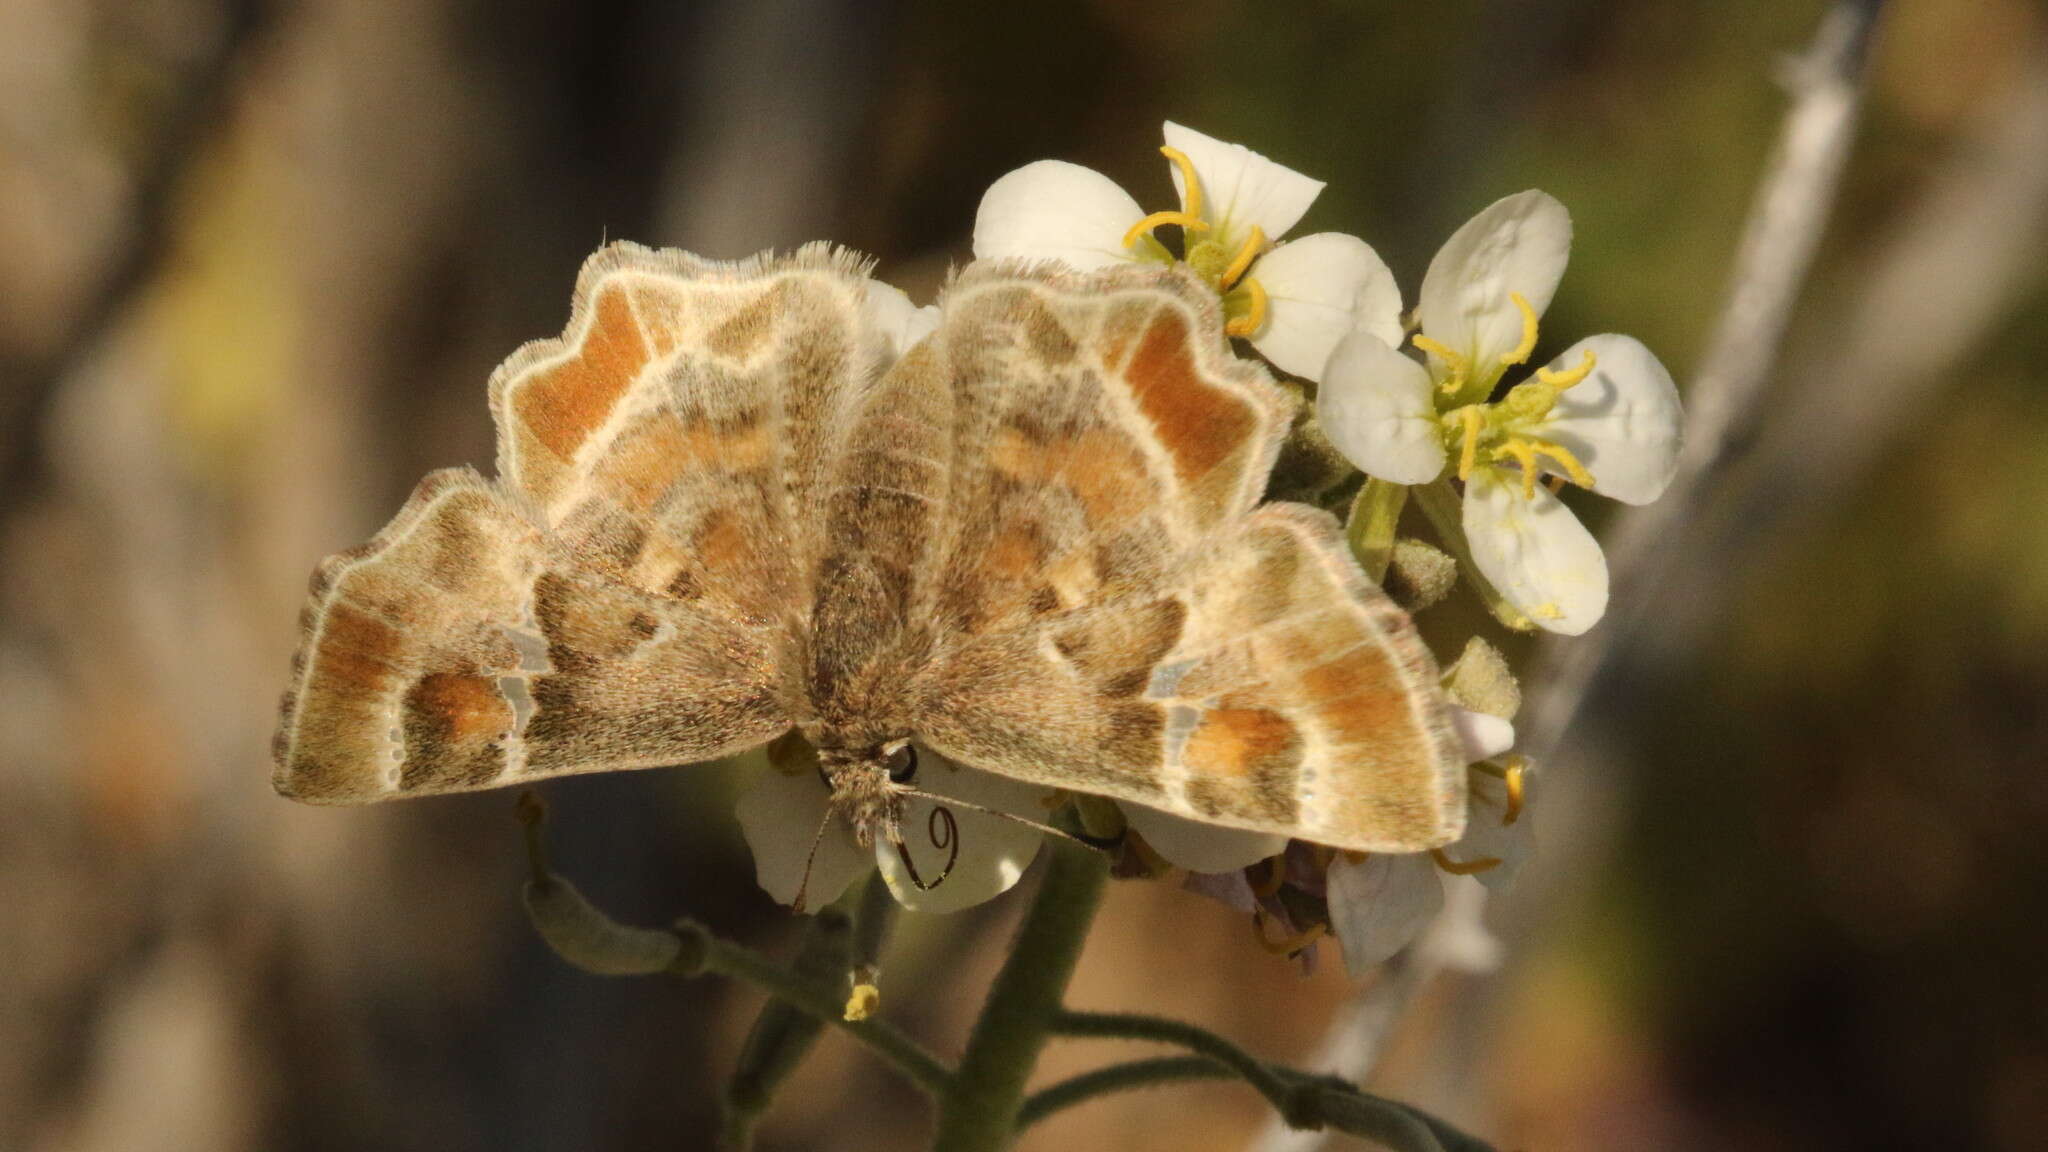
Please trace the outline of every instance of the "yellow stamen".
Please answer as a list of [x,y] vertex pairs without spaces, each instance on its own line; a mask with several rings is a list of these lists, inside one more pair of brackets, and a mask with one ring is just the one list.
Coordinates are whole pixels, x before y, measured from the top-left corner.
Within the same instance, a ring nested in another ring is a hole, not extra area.
[[1570,450],[1554,442],[1532,438],[1529,442],[1536,455],[1549,457],[1557,462],[1565,471],[1572,483],[1590,489],[1594,483],[1594,478]]
[[879,1009],[880,995],[878,987],[871,983],[861,983],[854,986],[843,1009],[843,1019],[848,1022],[860,1022],[868,1019]]
[[1527,361],[1536,346],[1539,326],[1536,312],[1523,295],[1517,292],[1510,292],[1510,298],[1520,311],[1522,319],[1522,333],[1520,342],[1514,350],[1501,356],[1500,363],[1504,366],[1513,366]]
[[1468,480],[1476,461],[1477,446],[1483,423],[1483,413],[1480,405],[1467,405],[1457,411],[1463,425],[1462,444],[1459,463],[1458,478],[1462,481]]
[[1161,146],[1160,151],[1180,172],[1184,189],[1183,198],[1183,211],[1191,216],[1200,217],[1203,202],[1201,182],[1191,161],[1183,152],[1170,146]]
[[1329,928],[1325,922],[1317,922],[1304,931],[1276,940],[1268,938],[1264,927],[1265,919],[1262,914],[1255,912],[1253,918],[1254,932],[1263,948],[1276,955],[1290,955],[1303,949],[1319,940]]
[[1521,438],[1511,438],[1494,451],[1492,458],[1497,461],[1512,458],[1520,465],[1523,497],[1527,499],[1533,498],[1534,488],[1538,477],[1537,452],[1531,443]]
[[1244,314],[1228,321],[1225,327],[1226,334],[1235,337],[1248,337],[1260,330],[1265,323],[1268,300],[1266,291],[1256,278],[1245,280],[1241,286],[1250,296],[1249,310]]
[[1592,349],[1584,349],[1581,364],[1571,369],[1558,371],[1542,368],[1536,369],[1535,376],[1542,382],[1563,391],[1581,382],[1589,376],[1596,366],[1596,357]]
[[1266,250],[1266,238],[1261,228],[1254,225],[1244,244],[1219,278],[1218,285],[1219,291],[1229,291],[1257,257]]
[[1447,376],[1440,386],[1442,391],[1447,394],[1455,393],[1462,385],[1465,378],[1466,362],[1463,356],[1433,338],[1418,333],[1411,337],[1411,343],[1417,348],[1440,359],[1446,367]]
[[1461,876],[1472,875],[1488,871],[1499,866],[1502,862],[1499,858],[1481,857],[1468,862],[1459,862],[1451,859],[1440,849],[1431,849],[1431,856],[1439,868],[1448,873]]
[[1140,237],[1165,224],[1177,224],[1190,233],[1208,230],[1209,225],[1198,217],[1185,212],[1171,211],[1161,211],[1147,216],[1131,226],[1123,238],[1122,245],[1126,248],[1133,246]]
[[1270,865],[1270,876],[1253,887],[1254,894],[1262,898],[1275,896],[1283,886],[1285,878],[1284,862],[1277,856],[1266,862]]
[[1506,792],[1506,804],[1502,822],[1503,826],[1513,825],[1519,818],[1523,810],[1525,794],[1525,778],[1526,760],[1515,756],[1505,769],[1504,780]]

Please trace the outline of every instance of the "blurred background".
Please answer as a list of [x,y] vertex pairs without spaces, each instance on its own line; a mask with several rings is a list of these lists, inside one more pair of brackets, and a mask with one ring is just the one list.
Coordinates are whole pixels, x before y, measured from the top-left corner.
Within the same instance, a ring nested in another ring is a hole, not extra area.
[[[483,381],[519,342],[560,331],[579,260],[609,237],[734,257],[823,237],[861,248],[921,300],[964,259],[979,191],[1018,163],[1055,156],[1105,170],[1152,208],[1172,198],[1157,131],[1169,116],[1330,182],[1303,227],[1365,236],[1413,294],[1435,245],[1484,203],[1538,185],[1570,206],[1579,238],[1537,361],[1584,332],[1637,334],[1688,382],[1719,309],[1743,220],[1787,100],[1775,79],[1821,21],[1818,0],[1228,4],[1217,0],[969,5],[929,0],[535,0],[0,0],[0,1150],[700,1148],[757,994],[713,982],[605,981],[570,971],[536,943],[519,910],[520,848],[508,793],[336,812],[297,807],[271,794],[267,745],[315,560],[369,537],[427,469],[493,459]],[[1624,651],[1546,770],[1538,859],[1487,916],[1506,947],[1499,971],[1436,980],[1394,1031],[1371,1085],[1461,1122],[1509,1149],[2032,1149],[2048,1122],[2048,430],[2048,273],[2048,16],[2035,0],[1892,0],[1875,32],[1863,125],[1757,432],[1710,502],[1716,526],[1669,540],[1679,567],[1617,643]],[[1312,976],[1260,949],[1242,917],[1164,884],[1116,884],[1072,992],[1076,1005],[1184,1014],[1278,1058],[1313,1061],[1353,987],[1329,950]],[[590,778],[550,788],[557,865],[620,917],[652,923],[683,912],[779,954],[796,924],[758,890],[732,812],[738,772],[722,767]],[[963,915],[904,921],[884,972],[885,1009],[952,1054],[1024,904],[1015,894]],[[836,1034],[826,1036],[761,1129],[763,1149],[916,1147],[926,1124],[920,1100]],[[1243,1086],[1202,1083],[1109,1099],[1034,1129],[1024,1148],[1250,1148],[1267,1118]],[[1050,1053],[1040,1080],[1075,1072],[1120,1050],[1072,1042]]]

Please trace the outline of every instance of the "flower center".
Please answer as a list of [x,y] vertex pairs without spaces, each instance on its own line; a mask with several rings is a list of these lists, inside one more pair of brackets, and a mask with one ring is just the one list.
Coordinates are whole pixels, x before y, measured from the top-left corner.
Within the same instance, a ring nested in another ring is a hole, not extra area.
[[1199,175],[1186,154],[1170,146],[1163,146],[1160,153],[1175,165],[1182,178],[1182,209],[1151,213],[1133,224],[1123,237],[1123,247],[1137,250],[1138,257],[1173,262],[1173,255],[1151,234],[1159,226],[1173,224],[1183,229],[1181,262],[1222,296],[1228,335],[1247,338],[1265,325],[1268,303],[1267,292],[1257,280],[1246,275],[1258,257],[1270,246],[1261,228],[1254,225],[1242,239],[1215,230],[1202,216],[1204,193]]
[[1537,343],[1538,319],[1522,293],[1509,294],[1522,316],[1524,332],[1516,348],[1500,356],[1497,364],[1472,365],[1467,356],[1421,333],[1412,337],[1412,343],[1444,366],[1439,388],[1445,400],[1453,405],[1438,416],[1446,449],[1457,454],[1459,479],[1465,482],[1478,464],[1513,460],[1521,469],[1523,496],[1531,499],[1543,459],[1552,460],[1575,485],[1591,488],[1594,478],[1569,449],[1534,432],[1549,416],[1561,394],[1589,377],[1596,365],[1596,355],[1587,348],[1579,365],[1559,372],[1539,367],[1532,378],[1515,385],[1498,403],[1481,399],[1457,405],[1458,397],[1486,396],[1507,368],[1526,362]]

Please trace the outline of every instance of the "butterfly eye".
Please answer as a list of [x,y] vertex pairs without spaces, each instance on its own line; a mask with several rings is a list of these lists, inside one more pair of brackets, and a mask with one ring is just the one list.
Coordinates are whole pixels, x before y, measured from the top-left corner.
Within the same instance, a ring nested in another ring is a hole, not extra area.
[[915,746],[906,742],[888,755],[886,762],[888,774],[891,781],[898,784],[907,784],[914,778],[917,767],[917,756]]

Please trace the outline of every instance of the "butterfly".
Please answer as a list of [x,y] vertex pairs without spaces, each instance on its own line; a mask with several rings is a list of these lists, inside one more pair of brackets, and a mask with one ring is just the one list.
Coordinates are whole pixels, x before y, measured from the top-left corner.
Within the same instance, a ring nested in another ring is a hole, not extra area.
[[1184,270],[1130,266],[1085,274],[1013,263],[971,264],[943,292],[935,331],[899,351],[861,259],[821,245],[729,264],[614,242],[585,263],[563,337],[524,345],[493,374],[488,391],[499,442],[495,480],[461,467],[429,474],[390,523],[364,545],[317,567],[275,743],[276,789],[303,802],[341,804],[514,785],[567,774],[706,762],[800,733],[832,791],[826,818],[845,821],[860,845],[901,844],[918,748],[1019,782],[1139,803],[1192,819],[1362,851],[1412,852],[1451,842],[1465,823],[1465,756],[1432,658],[1405,614],[1361,574],[1333,516],[1302,504],[1259,502],[1297,403],[1260,366],[1232,355],[1214,293]]

